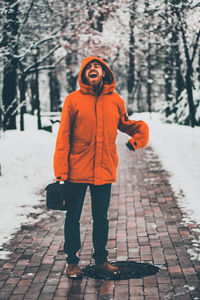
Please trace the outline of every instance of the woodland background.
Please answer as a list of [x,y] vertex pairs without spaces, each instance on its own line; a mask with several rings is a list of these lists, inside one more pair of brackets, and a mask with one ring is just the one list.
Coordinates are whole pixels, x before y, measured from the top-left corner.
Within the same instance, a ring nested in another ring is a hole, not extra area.
[[0,48],[0,123],[2,131],[16,128],[16,115],[20,116],[20,129],[24,131],[24,114],[28,113],[37,115],[38,130],[43,127],[41,116],[43,112],[59,112],[67,94],[78,88],[77,80],[81,61],[85,56],[96,55],[105,59],[112,69],[116,77],[117,85],[116,89],[126,102],[128,113],[136,112],[144,112],[161,111],[168,122],[193,126],[200,126],[200,4],[198,0],[116,0],[74,0],[2,0],[0,4],[0,29],[1,33]]

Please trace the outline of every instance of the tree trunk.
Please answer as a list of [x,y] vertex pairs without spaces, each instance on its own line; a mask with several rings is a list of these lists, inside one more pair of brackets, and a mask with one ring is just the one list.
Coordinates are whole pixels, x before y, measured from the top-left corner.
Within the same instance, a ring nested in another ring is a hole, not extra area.
[[31,103],[31,113],[33,116],[36,109],[37,109],[36,105],[36,101],[35,97],[36,93],[35,91],[36,87],[34,78],[33,73],[29,81],[30,85],[31,97],[30,103],[31,101],[30,105]]
[[171,8],[172,21],[173,23],[172,37],[171,41],[173,54],[175,65],[175,72],[176,92],[176,101],[178,104],[180,94],[181,94],[184,89],[185,86],[183,77],[181,69],[181,64],[182,64],[180,51],[179,50],[179,32],[180,30],[178,24],[178,20],[180,23],[180,16],[177,10],[173,5]]
[[20,98],[20,103],[22,106],[20,108],[20,130],[23,131],[24,129],[24,113],[26,112],[26,108],[25,103],[23,105],[23,103],[25,100],[26,85],[25,74],[21,74],[19,81]]
[[147,98],[148,112],[152,113],[151,101],[152,87],[151,70],[151,58],[150,53],[151,47],[149,42],[148,52],[149,51],[147,58],[148,77],[147,84]]
[[66,57],[66,61],[67,69],[66,73],[67,83],[67,89],[68,93],[70,93],[76,90],[76,87],[78,75],[73,72],[75,68],[74,66],[77,64],[77,53],[73,52],[69,53],[68,53]]
[[176,73],[175,77],[176,83],[176,102],[178,102],[179,97],[181,93],[184,89],[185,86],[183,77],[181,69],[181,57],[179,49],[178,40],[178,33],[177,31],[172,33],[173,52],[174,56],[175,66]]
[[6,113],[5,113],[3,121],[3,126],[4,130],[15,129],[16,129],[16,113],[13,114],[16,108],[16,103],[14,100],[16,99],[16,95],[17,75],[17,61],[11,57],[8,58],[9,62],[4,64],[3,77],[3,89],[2,94],[4,109]]
[[199,83],[200,81],[200,48],[199,50],[198,63],[197,72],[198,74],[198,78],[197,76]]
[[194,127],[196,124],[195,113],[196,113],[194,105],[193,93],[192,86],[193,88],[193,83],[191,78],[192,76],[192,68],[191,64],[187,64],[187,68],[186,75],[185,80],[186,78],[186,87],[188,98],[189,109],[190,119],[190,123],[191,127]]
[[16,96],[17,74],[17,59],[13,56],[18,54],[17,36],[19,24],[18,23],[18,5],[16,0],[4,0],[6,9],[7,9],[6,14],[6,21],[3,26],[3,29],[1,46],[7,49],[10,53],[6,58],[4,62],[3,73],[3,85],[2,94],[4,109],[6,112],[4,116],[3,125],[3,129],[16,129],[16,112],[15,114],[16,106]]
[[137,108],[138,112],[141,112],[145,110],[144,107],[142,99],[143,99],[142,90],[142,79],[141,72],[142,71],[138,70],[137,75],[137,83],[136,81],[137,89],[136,95],[137,103]]
[[[128,71],[127,84],[128,94],[130,98],[131,98],[133,89],[134,87],[134,82],[135,78],[134,73],[135,68],[134,61],[134,40],[133,27],[133,23],[132,25],[130,21],[130,33],[129,50],[129,64]],[[134,101],[132,100],[134,99],[130,99],[131,103],[130,104]]]
[[37,120],[38,130],[42,129],[41,121],[40,108],[39,90],[39,74],[37,60],[37,55],[35,55],[35,84],[36,90],[35,88],[36,96],[35,94],[36,98],[37,115]]
[[[194,127],[196,124],[197,123],[195,117],[196,112],[194,104],[193,92],[192,87],[193,89],[192,73],[193,75],[193,66],[192,66],[196,52],[194,51],[192,57],[190,57],[189,49],[188,47],[187,40],[184,29],[182,19],[180,13],[177,9],[175,9],[175,13],[179,22],[180,22],[180,29],[182,37],[183,42],[183,46],[185,55],[186,63],[186,72],[185,79],[186,87],[188,98],[189,111],[190,123],[191,127]],[[197,43],[200,36],[200,30],[197,36]],[[193,46],[193,50],[196,50],[194,47]],[[195,48],[197,45],[198,44],[195,44]]]
[[[151,101],[152,95],[152,84],[153,82],[151,72],[152,68],[151,61],[151,37],[150,26],[151,22],[148,16],[146,23],[147,21],[145,28],[146,33],[147,31],[148,37],[148,47],[147,52],[148,50],[147,57],[147,100],[148,112],[152,113],[152,105]],[[149,15],[150,15],[149,10],[149,1],[145,0],[145,12]]]
[[[165,76],[165,100],[168,102],[172,100],[172,96],[171,98],[172,92],[172,84],[173,66],[173,56],[172,52],[173,52],[172,48],[172,44],[171,46],[166,46],[165,55],[165,66],[164,70]],[[168,0],[165,0],[165,16],[166,20],[165,25],[165,36],[169,35],[168,34],[169,21],[168,18],[169,13],[168,11],[169,9],[168,4]],[[166,108],[165,113],[165,115],[167,118],[170,113],[169,108]]]
[[190,123],[191,127],[194,127],[196,125],[196,121],[195,116],[196,112],[194,104],[193,93],[192,87],[193,87],[192,75],[193,73],[192,60],[190,57],[189,50],[187,44],[186,38],[183,26],[181,26],[181,30],[183,41],[184,50],[185,54],[186,62],[186,75],[185,77],[186,87],[188,98],[189,111],[190,119]]
[[128,74],[127,81],[128,99],[128,108],[134,101],[133,97],[133,92],[135,80],[135,65],[134,48],[135,40],[134,35],[134,31],[135,13],[135,3],[134,1],[130,7],[131,12],[130,13],[129,26],[130,30],[129,47],[129,61]]
[[[103,24],[105,20],[105,12],[104,12],[101,10],[100,9],[98,17],[96,21],[96,30],[100,32],[103,32]],[[98,3],[99,7],[103,6],[102,5],[102,0],[99,0]]]
[[49,74],[49,78],[50,96],[50,111],[54,112],[59,110],[60,100],[60,85],[56,75],[56,72],[54,71],[50,71]]
[[[91,28],[98,31],[99,32],[103,32],[103,25],[105,21],[108,17],[109,13],[108,7],[109,3],[109,1],[99,0],[92,4],[90,0],[87,0],[87,4],[88,16]],[[98,11],[98,15],[93,13]],[[105,7],[102,9],[103,5]]]

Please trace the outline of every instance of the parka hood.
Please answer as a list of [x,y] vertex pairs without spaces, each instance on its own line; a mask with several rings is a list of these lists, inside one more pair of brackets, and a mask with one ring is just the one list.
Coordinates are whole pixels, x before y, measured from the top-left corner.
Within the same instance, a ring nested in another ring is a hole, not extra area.
[[105,72],[104,83],[104,87],[103,92],[104,94],[108,94],[114,92],[115,88],[115,78],[113,73],[110,68],[104,60],[98,57],[92,56],[83,59],[79,74],[79,84],[81,92],[85,94],[94,94],[93,87],[87,84],[84,76],[85,70],[84,70],[87,64],[95,60],[95,61],[99,61],[103,68]]

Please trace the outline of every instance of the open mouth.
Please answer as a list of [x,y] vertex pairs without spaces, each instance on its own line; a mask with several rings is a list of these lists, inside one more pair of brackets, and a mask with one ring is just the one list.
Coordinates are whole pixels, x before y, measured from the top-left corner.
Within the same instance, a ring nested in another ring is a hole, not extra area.
[[90,73],[90,78],[96,78],[98,75],[99,74],[93,73],[91,75]]

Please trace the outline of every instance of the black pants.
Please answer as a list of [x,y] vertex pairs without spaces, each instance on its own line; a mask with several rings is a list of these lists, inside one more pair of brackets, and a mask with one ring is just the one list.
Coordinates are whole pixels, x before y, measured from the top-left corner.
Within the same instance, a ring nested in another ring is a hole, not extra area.
[[68,206],[68,210],[66,214],[64,233],[65,239],[64,248],[64,252],[68,255],[67,260],[68,264],[74,264],[78,263],[79,259],[76,255],[76,252],[80,249],[81,245],[80,236],[80,220],[82,209],[87,187],[89,185],[91,197],[92,210],[93,224],[93,241],[94,251],[93,256],[95,263],[100,264],[106,261],[108,253],[106,246],[108,238],[108,225],[107,214],[109,206],[110,201],[111,189],[111,184],[100,185],[98,186],[90,184],[80,183],[70,183],[70,194]]

